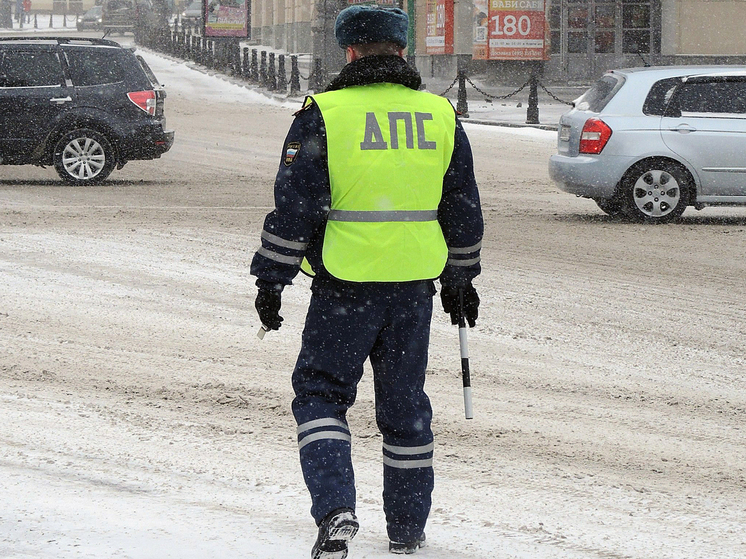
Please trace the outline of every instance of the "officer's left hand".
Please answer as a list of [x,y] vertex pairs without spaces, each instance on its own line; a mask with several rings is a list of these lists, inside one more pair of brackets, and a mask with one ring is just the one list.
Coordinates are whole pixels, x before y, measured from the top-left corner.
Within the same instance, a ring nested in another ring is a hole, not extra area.
[[452,324],[459,324],[459,316],[461,308],[459,296],[459,291],[463,291],[463,315],[470,327],[474,327],[478,316],[478,309],[480,300],[475,288],[470,283],[463,287],[447,286],[443,286],[441,290],[441,301],[445,312],[450,315]]
[[257,296],[255,300],[255,307],[262,323],[268,330],[278,330],[284,318],[278,314],[281,307],[281,291],[259,288]]

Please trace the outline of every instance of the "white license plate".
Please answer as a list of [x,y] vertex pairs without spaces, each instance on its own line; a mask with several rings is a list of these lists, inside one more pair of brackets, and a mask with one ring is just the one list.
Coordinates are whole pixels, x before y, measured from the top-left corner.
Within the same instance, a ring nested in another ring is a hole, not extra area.
[[559,135],[559,140],[563,142],[568,142],[570,138],[570,135],[571,127],[567,125],[562,125],[560,126]]

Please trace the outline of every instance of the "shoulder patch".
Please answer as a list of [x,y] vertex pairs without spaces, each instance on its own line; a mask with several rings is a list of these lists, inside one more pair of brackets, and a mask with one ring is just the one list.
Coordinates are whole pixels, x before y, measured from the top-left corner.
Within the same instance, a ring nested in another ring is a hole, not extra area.
[[290,142],[286,145],[286,149],[284,157],[284,166],[290,166],[294,162],[297,155],[300,150],[301,146],[300,142]]

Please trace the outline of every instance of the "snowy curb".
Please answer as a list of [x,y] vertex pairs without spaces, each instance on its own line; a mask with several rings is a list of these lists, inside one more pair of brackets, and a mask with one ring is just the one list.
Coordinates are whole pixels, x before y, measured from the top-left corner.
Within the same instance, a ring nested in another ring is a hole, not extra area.
[[281,103],[288,102],[297,102],[301,104],[306,96],[298,97],[274,93],[270,92],[258,85],[249,83],[244,80],[207,67],[191,60],[187,60],[165,53],[148,48],[137,44],[135,49],[144,51],[156,56],[175,62],[184,64],[189,68],[209,76],[214,77],[235,85],[240,86],[260,94],[268,98]]
[[558,125],[546,124],[535,124],[519,123],[503,121],[492,121],[468,118],[470,117],[458,116],[462,123],[466,123],[483,125],[508,127],[519,128],[532,128],[551,131],[558,131]]

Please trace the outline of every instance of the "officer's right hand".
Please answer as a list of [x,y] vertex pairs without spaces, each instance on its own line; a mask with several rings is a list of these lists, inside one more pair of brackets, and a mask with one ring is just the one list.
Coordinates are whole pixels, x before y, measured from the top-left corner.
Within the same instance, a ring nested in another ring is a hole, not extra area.
[[259,288],[257,296],[255,300],[255,307],[262,323],[268,330],[278,330],[284,318],[278,314],[281,307],[281,292],[267,289]]
[[452,324],[459,324],[459,319],[462,312],[465,319],[468,323],[470,327],[474,327],[478,316],[478,309],[480,300],[476,290],[470,282],[466,285],[461,287],[443,285],[441,291],[441,301],[443,306],[444,312],[450,315]]

